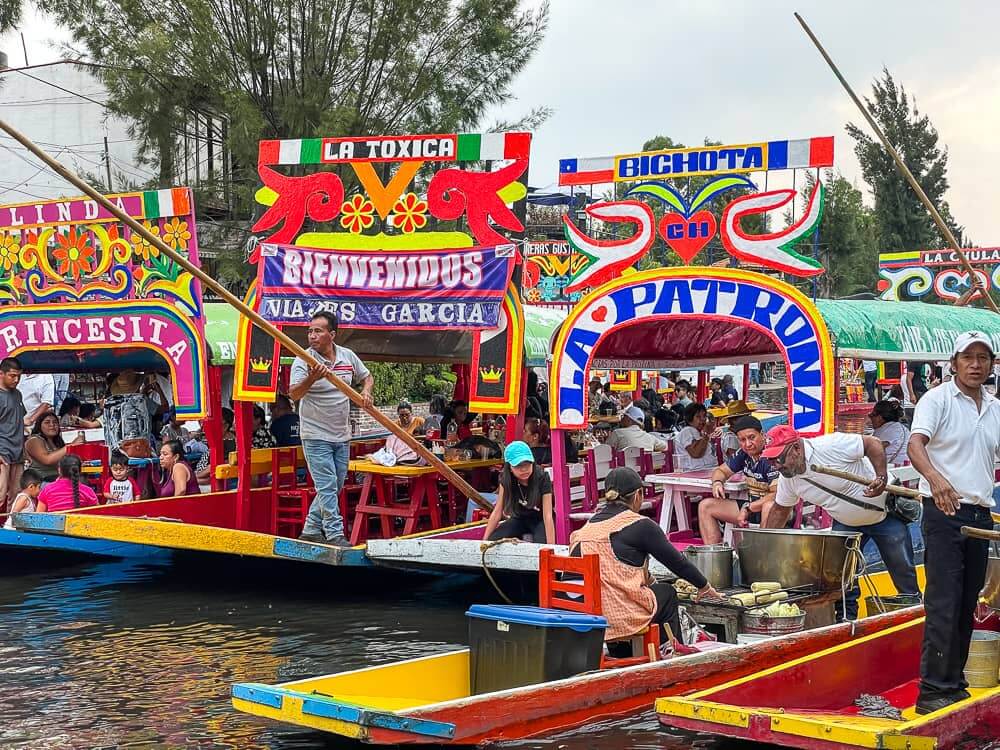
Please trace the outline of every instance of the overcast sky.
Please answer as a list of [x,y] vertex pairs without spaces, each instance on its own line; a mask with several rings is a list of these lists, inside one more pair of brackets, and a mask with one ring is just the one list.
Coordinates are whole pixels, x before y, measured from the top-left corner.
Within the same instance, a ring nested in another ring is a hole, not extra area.
[[[862,182],[843,123],[861,118],[796,23],[791,12],[801,12],[857,91],[865,94],[884,65],[910,91],[921,110],[930,116],[950,154],[948,199],[955,217],[978,245],[1000,245],[1000,182],[991,174],[1000,167],[996,120],[1000,112],[1000,3],[989,1],[892,0],[788,1],[688,0],[552,0],[550,28],[540,50],[514,84],[515,100],[490,116],[513,119],[535,106],[548,105],[556,112],[535,134],[532,153],[531,183],[538,186],[555,183],[559,158],[600,156],[637,150],[647,138],[660,133],[694,146],[707,136],[730,144],[829,135],[836,136],[836,166],[850,179]],[[50,42],[66,39],[66,33],[49,21],[30,14],[24,28],[31,64],[58,57]],[[0,42],[15,66],[23,63],[19,37],[7,34]]]

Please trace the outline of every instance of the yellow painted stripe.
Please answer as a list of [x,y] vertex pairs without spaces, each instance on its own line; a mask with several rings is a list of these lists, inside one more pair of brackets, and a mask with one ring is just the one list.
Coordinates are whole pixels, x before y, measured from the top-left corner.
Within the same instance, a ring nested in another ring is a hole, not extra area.
[[738,709],[728,705],[704,701],[698,701],[682,698],[660,698],[655,703],[656,712],[681,718],[705,721],[730,726],[745,728],[749,726],[749,712],[744,709]]
[[64,534],[84,538],[103,539],[191,550],[273,558],[274,536],[259,533],[175,522],[104,516],[66,515]]
[[[898,734],[899,723],[884,719],[863,721],[869,717],[851,717],[851,724],[840,723],[848,717],[838,716],[840,722],[831,720],[831,717],[808,718],[796,715],[771,715],[771,730],[777,733],[811,738],[850,746],[875,749],[884,747],[883,739],[890,734]],[[938,744],[935,737],[908,736],[906,746],[910,750],[934,750]]]
[[282,701],[282,707],[278,709],[232,697],[232,706],[242,712],[291,724],[308,727],[354,739],[363,739],[367,736],[365,728],[359,725],[335,719],[302,714],[303,699],[286,695]]
[[882,261],[910,260],[919,260],[921,256],[919,251],[905,251],[907,252],[889,253],[885,253],[879,254],[879,260]]
[[280,684],[281,689],[307,695],[314,694],[366,708],[395,711],[464,698],[470,696],[470,671],[469,649],[421,658]]

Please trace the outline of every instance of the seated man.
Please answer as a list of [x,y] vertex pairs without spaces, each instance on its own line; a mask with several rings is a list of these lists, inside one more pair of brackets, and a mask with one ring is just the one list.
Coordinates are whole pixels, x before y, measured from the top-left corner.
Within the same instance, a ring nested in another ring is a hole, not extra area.
[[679,432],[676,440],[678,459],[677,471],[691,471],[708,468],[714,468],[719,465],[714,446],[711,441],[715,434],[709,426],[706,407],[699,403],[691,403],[685,411],[686,426]]
[[608,474],[605,481],[605,497],[590,520],[570,537],[570,555],[597,554],[600,559],[602,604],[608,623],[605,640],[609,642],[629,638],[649,626],[661,626],[661,643],[668,640],[664,627],[668,625],[674,637],[681,638],[677,596],[671,582],[652,582],[647,570],[648,558],[652,556],[677,575],[698,588],[698,597],[720,598],[701,572],[670,544],[656,522],[637,513],[643,498],[643,483],[638,473],[629,468],[614,468]]
[[[761,454],[766,446],[761,422],[753,416],[742,416],[730,426],[739,441],[740,450],[725,463],[714,470],[712,477],[712,497],[703,499],[698,505],[699,530],[704,544],[717,544],[723,541],[719,523],[730,523],[742,527],[750,523],[764,523],[773,504],[778,482],[779,474]],[[742,504],[726,498],[724,482],[737,473],[742,473],[746,481],[749,499]]]
[[621,426],[612,433],[607,442],[614,450],[623,450],[627,448],[634,447],[649,451],[662,451],[667,449],[667,443],[662,439],[644,431],[642,426],[645,421],[645,413],[637,406],[633,405],[623,411],[620,422]]

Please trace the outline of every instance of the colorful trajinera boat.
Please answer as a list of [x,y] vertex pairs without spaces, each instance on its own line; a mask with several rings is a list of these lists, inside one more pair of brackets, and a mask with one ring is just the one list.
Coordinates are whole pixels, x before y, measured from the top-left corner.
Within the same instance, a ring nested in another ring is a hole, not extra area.
[[473,744],[487,741],[514,740],[578,726],[597,720],[647,710],[657,695],[683,695],[770,668],[912,621],[922,613],[918,607],[869,618],[852,625],[836,625],[755,643],[629,667],[599,671],[550,682],[472,696],[469,649],[281,684],[239,683],[232,687],[232,705],[240,711],[295,725],[320,730],[374,744]]
[[995,739],[1000,735],[1000,688],[970,689],[971,698],[921,717],[915,713],[923,623],[922,618],[897,625],[727,682],[685,697],[662,697],[656,701],[656,711],[662,723],[678,728],[808,750],[846,750],[850,748],[906,748],[910,750],[945,750],[968,738]]

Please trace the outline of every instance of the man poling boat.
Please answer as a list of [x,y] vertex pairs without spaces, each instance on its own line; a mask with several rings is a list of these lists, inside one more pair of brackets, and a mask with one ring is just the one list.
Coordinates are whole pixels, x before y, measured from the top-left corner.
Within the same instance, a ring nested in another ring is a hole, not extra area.
[[988,542],[975,532],[992,530],[994,463],[1000,444],[1000,402],[985,390],[984,383],[992,372],[996,358],[990,338],[978,331],[971,331],[956,338],[951,359],[952,380],[930,390],[918,403],[914,414],[908,458],[921,476],[920,491],[923,496],[926,577],[925,604],[926,619],[920,669],[921,681],[916,710],[922,714],[941,709],[970,696],[963,672],[968,656],[974,623],[973,616],[985,581],[989,550]]

